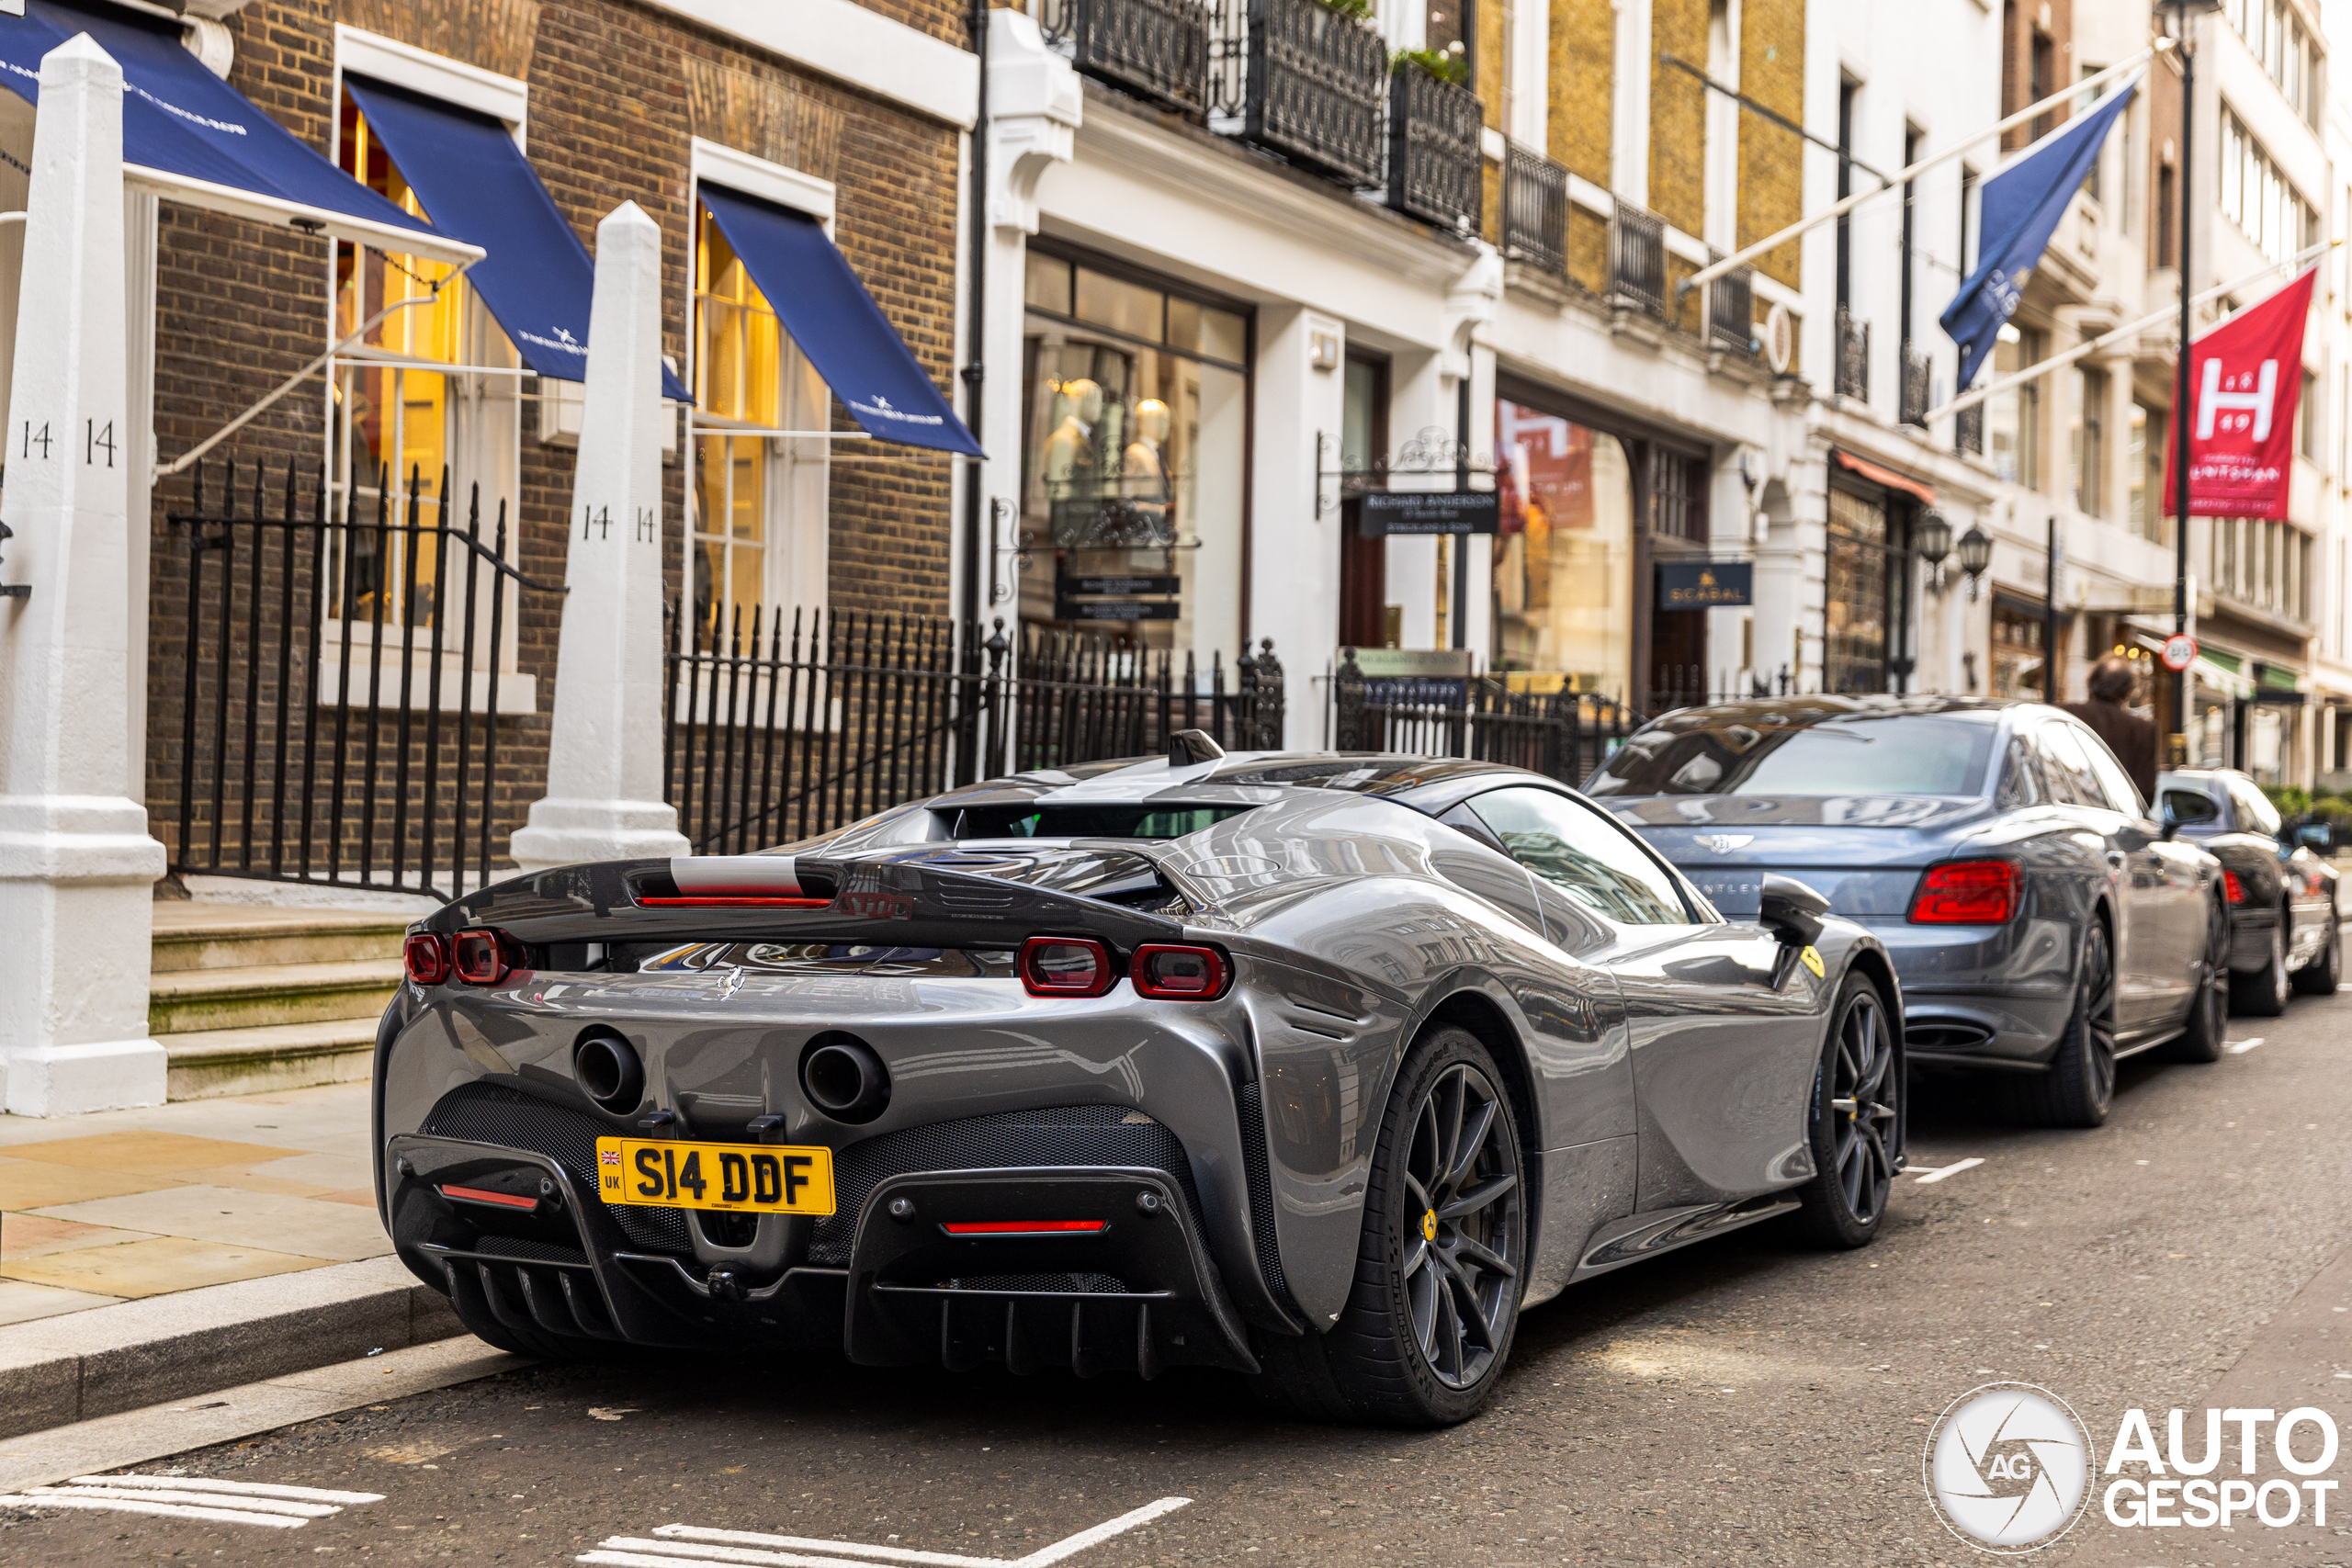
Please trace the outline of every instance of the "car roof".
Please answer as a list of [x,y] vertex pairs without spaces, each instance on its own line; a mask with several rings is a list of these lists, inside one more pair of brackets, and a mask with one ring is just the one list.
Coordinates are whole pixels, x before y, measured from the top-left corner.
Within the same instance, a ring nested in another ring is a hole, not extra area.
[[1825,694],[1753,699],[1714,703],[1676,710],[1653,720],[1652,724],[1679,728],[1697,728],[1717,723],[1743,723],[1801,728],[1826,722],[1923,715],[1984,717],[1989,723],[2013,712],[2061,712],[2035,700],[1919,694]]
[[1435,815],[1486,789],[1519,783],[1566,793],[1570,785],[1530,770],[1483,761],[1372,752],[1263,751],[1233,753],[1205,764],[1171,766],[1165,756],[1115,759],[1011,774],[950,791],[927,803],[931,810],[1034,802],[1066,805],[1136,802],[1263,804],[1312,792],[1339,790],[1389,799]]

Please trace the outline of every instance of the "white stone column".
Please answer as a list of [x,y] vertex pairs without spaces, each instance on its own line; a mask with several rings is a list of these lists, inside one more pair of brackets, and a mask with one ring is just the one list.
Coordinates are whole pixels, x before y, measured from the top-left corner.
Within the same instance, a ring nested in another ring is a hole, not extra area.
[[531,806],[527,825],[514,834],[510,852],[526,874],[590,860],[675,857],[692,852],[663,795],[662,571],[662,540],[661,232],[636,203],[624,202],[599,224],[587,363],[567,557],[567,581],[553,700],[547,795]]
[[30,597],[0,600],[0,916],[8,958],[0,970],[0,1066],[7,1111],[40,1116],[162,1102],[166,1094],[167,1055],[146,1031],[154,881],[165,871],[164,849],[149,833],[145,807],[127,797],[129,683],[131,658],[128,437],[120,67],[84,34],[44,57],[28,196],[24,270],[9,406],[7,482],[0,516],[15,533],[5,547],[6,581],[31,586]]

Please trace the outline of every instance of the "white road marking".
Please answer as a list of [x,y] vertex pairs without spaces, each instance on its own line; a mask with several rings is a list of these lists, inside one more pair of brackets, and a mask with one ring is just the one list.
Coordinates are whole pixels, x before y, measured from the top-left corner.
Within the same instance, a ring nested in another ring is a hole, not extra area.
[[299,1528],[308,1523],[306,1519],[215,1507],[198,1507],[162,1503],[107,1499],[78,1495],[34,1495],[0,1494],[0,1506],[97,1510],[281,1528]]
[[212,1492],[258,1497],[276,1497],[305,1502],[345,1504],[368,1504],[384,1500],[382,1495],[204,1478],[127,1472],[116,1475],[85,1475],[74,1477],[69,1484],[121,1487],[153,1487],[185,1491]]
[[650,1538],[611,1536],[574,1561],[604,1568],[677,1568],[687,1562],[741,1564],[760,1568],[852,1568],[853,1564],[912,1564],[931,1568],[1045,1568],[1189,1505],[1189,1497],[1165,1497],[1017,1559],[985,1558],[840,1540],[773,1535],[673,1524],[659,1527]]
[[266,1483],[130,1472],[118,1475],[82,1475],[61,1486],[35,1486],[0,1496],[0,1506],[67,1508],[132,1513],[279,1528],[300,1528],[311,1520],[341,1513],[346,1504],[368,1504],[382,1500],[382,1495],[318,1489]]
[[2225,1049],[2232,1054],[2242,1054],[2265,1044],[2267,1037],[2256,1036],[2245,1040],[2227,1043]]
[[620,1421],[628,1413],[637,1413],[640,1407],[591,1407],[586,1413],[593,1418],[602,1421]]
[[1940,1181],[1950,1177],[1986,1163],[1984,1158],[1972,1156],[1964,1158],[1948,1166],[1921,1172],[1917,1174],[1917,1184],[1928,1184]]

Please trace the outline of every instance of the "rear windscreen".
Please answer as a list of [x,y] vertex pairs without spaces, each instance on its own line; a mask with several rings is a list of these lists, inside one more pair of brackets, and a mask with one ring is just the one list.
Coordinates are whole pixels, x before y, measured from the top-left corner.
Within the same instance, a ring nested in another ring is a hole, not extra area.
[[1974,795],[1982,791],[1996,727],[1986,716],[1853,715],[1801,725],[1769,723],[1740,716],[1695,716],[1664,721],[1627,740],[1589,781],[1586,792],[1591,795]]
[[1250,805],[1182,805],[1131,803],[1047,807],[1023,805],[967,807],[957,812],[952,833],[956,840],[1023,838],[1171,840],[1196,832],[1256,807]]

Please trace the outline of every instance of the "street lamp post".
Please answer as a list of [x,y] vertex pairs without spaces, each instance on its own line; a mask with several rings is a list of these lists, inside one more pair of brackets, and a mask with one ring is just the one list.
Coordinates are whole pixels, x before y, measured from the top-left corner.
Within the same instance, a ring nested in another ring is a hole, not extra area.
[[[2188,632],[2190,523],[2188,415],[2190,400],[2190,343],[2192,333],[2192,291],[2189,281],[2193,227],[2191,222],[2194,156],[2194,23],[2222,8],[2222,0],[2156,0],[2155,10],[2177,41],[2182,74],[2177,269],[2180,300],[2174,413],[2173,451],[2176,516],[2174,629],[2177,636]],[[2185,765],[2185,738],[2189,717],[2191,675],[2184,671],[2175,676],[2169,762],[2174,766]]]

